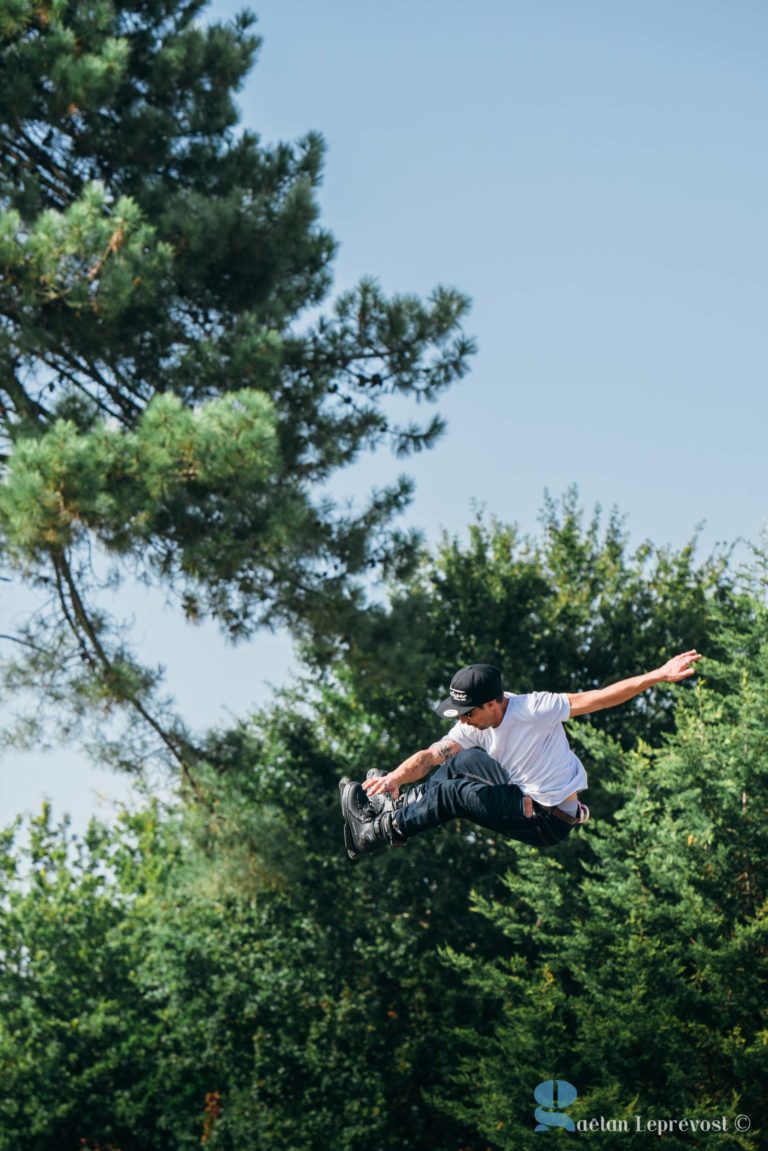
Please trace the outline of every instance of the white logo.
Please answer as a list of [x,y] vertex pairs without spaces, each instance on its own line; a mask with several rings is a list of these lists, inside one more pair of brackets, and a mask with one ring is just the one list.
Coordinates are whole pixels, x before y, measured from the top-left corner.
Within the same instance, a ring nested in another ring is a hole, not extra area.
[[445,717],[450,718],[455,717],[459,714],[457,709],[446,709],[443,713]]

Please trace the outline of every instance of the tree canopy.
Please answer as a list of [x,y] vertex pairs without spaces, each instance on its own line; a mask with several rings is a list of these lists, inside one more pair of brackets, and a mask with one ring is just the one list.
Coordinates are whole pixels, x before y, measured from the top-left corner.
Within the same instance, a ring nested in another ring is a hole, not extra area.
[[[752,1116],[753,1132],[666,1137],[672,1147],[755,1147],[766,1124],[763,1105],[747,1088],[765,1077],[765,1043],[756,1006],[765,996],[763,791],[765,776],[765,608],[756,597],[741,595],[735,604],[712,596],[708,630],[721,649],[702,666],[703,684],[679,692],[663,736],[642,740],[632,709],[619,709],[612,730],[580,719],[568,727],[590,769],[590,786],[610,799],[580,836],[545,855],[460,822],[409,843],[406,849],[349,866],[342,849],[336,785],[339,773],[397,761],[424,731],[367,708],[340,677],[310,695],[306,684],[283,693],[270,710],[209,735],[200,779],[213,809],[191,802],[164,813],[155,803],[75,842],[44,813],[32,824],[25,848],[6,832],[1,859],[0,1020],[0,1148],[113,1147],[238,1148],[261,1142],[309,1151],[381,1148],[479,1151],[534,1146],[533,1088],[545,1078],[566,1078],[578,1088],[576,1120],[600,1114],[629,1122],[628,1146],[644,1146],[649,1134],[634,1133],[635,1115]],[[616,1134],[591,1131],[596,1146],[614,1147]]]
[[[465,372],[473,344],[460,330],[469,302],[457,291],[438,287],[426,302],[405,294],[388,299],[370,278],[328,304],[335,242],[319,220],[316,192],[322,177],[323,141],[313,132],[294,144],[263,145],[254,131],[240,128],[234,98],[260,46],[247,12],[227,24],[202,24],[204,2],[31,2],[6,5],[0,31],[0,153],[0,401],[0,431],[3,441],[0,536],[6,569],[44,595],[38,615],[22,631],[8,686],[45,682],[57,703],[89,695],[90,709],[129,706],[153,741],[143,749],[186,763],[194,753],[182,724],[154,697],[158,678],[136,663],[127,637],[117,632],[100,590],[129,574],[162,587],[194,621],[210,613],[234,639],[260,626],[287,625],[298,634],[326,636],[354,619],[364,599],[365,579],[386,564],[407,564],[414,540],[391,524],[410,498],[410,483],[402,476],[352,510],[334,505],[327,483],[364,452],[388,445],[401,457],[432,444],[442,429],[440,417],[401,425],[392,415],[392,397],[432,401]],[[140,739],[122,763],[143,753]]]
[[[766,623],[764,606],[757,601],[751,627],[729,631],[726,660],[712,663],[706,681],[679,703],[676,732],[658,748],[644,746],[621,759],[622,777],[611,785],[621,798],[615,821],[591,831],[591,859],[577,880],[556,859],[529,856],[517,873],[506,876],[503,898],[476,901],[476,910],[497,927],[497,945],[491,961],[448,948],[449,963],[480,999],[498,1006],[489,1023],[469,1034],[462,1069],[442,1097],[445,1108],[501,1148],[534,1148],[537,1138],[530,1123],[533,1089],[542,1078],[565,1078],[579,1088],[579,1101],[569,1112],[574,1120],[599,1116],[627,1123],[628,1139],[619,1127],[589,1130],[590,1141],[601,1148],[648,1146],[648,1118],[693,1119],[699,1125],[666,1129],[668,1147],[752,1148],[761,1144],[768,1121],[764,1100],[750,1086],[765,1079],[767,1055],[764,1021],[753,1007],[764,998],[766,983],[766,837],[761,813],[765,800]],[[747,1128],[733,1125],[739,1114],[749,1116]]]

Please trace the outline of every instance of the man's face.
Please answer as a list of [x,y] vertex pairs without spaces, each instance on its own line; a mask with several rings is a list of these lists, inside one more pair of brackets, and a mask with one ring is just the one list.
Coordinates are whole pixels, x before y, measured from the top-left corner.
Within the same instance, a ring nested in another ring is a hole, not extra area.
[[504,712],[501,704],[496,701],[490,701],[461,717],[461,723],[482,730],[498,726],[502,719]]

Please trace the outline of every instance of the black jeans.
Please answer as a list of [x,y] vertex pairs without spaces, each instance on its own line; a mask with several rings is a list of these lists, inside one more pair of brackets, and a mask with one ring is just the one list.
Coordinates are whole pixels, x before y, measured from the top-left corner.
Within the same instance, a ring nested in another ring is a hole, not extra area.
[[442,765],[424,782],[407,793],[405,802],[395,816],[396,825],[406,839],[455,818],[463,818],[527,844],[539,847],[553,846],[567,837],[572,826],[535,804],[533,816],[527,818],[523,811],[523,794],[518,786],[509,783],[505,770],[482,749],[473,748],[462,751]]

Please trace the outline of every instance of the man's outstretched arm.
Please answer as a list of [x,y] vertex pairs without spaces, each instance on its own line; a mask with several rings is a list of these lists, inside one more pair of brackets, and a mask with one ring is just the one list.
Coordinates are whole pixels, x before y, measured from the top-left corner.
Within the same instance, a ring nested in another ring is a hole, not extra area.
[[651,672],[624,680],[600,689],[568,694],[571,717],[584,715],[623,704],[646,690],[663,682],[675,683],[689,678],[695,674],[695,664],[701,657],[696,651],[692,650],[676,656],[659,668]]

